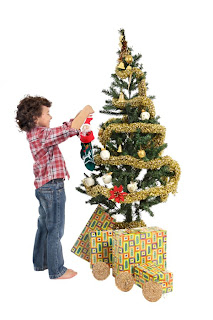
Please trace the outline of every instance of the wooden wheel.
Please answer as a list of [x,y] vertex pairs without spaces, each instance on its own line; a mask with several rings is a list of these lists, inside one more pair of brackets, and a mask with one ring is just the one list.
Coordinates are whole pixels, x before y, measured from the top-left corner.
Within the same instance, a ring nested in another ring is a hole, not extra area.
[[98,280],[104,280],[108,277],[110,273],[110,269],[109,265],[108,265],[104,262],[98,262],[94,264],[92,272],[94,277]]
[[161,284],[157,283],[158,282],[148,281],[150,282],[146,282],[143,286],[142,291],[145,298],[146,299],[151,302],[155,302],[159,300],[161,298],[162,294],[162,289]]
[[122,291],[127,292],[131,290],[134,284],[134,280],[132,275],[128,272],[123,272],[119,274],[118,274],[115,279],[115,283],[118,288]]

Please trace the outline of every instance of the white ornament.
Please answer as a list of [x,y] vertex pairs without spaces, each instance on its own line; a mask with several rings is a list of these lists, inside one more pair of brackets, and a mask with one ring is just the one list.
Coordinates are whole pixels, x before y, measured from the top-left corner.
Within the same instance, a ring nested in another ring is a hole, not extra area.
[[150,115],[149,112],[143,111],[142,111],[141,115],[141,119],[144,120],[149,120],[150,119]]
[[100,158],[101,156],[102,160],[108,160],[110,157],[110,152],[108,150],[104,149],[100,152]]
[[111,174],[113,173],[108,173],[102,176],[103,183],[104,182],[106,184],[111,183],[112,179],[112,175]]
[[127,188],[129,192],[134,192],[138,189],[137,184],[136,182],[129,182],[131,183],[127,185]]
[[92,177],[88,177],[84,179],[84,182],[87,187],[90,187],[94,185],[95,183],[95,181]]

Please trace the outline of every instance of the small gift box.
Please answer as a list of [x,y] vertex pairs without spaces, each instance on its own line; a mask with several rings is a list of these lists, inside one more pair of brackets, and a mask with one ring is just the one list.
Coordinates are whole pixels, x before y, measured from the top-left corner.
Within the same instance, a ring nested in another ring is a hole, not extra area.
[[167,293],[172,291],[173,289],[173,273],[166,270],[161,266],[161,267],[153,263],[148,263],[146,264],[139,265],[135,267],[134,275],[135,279],[135,284],[142,288],[144,283],[150,281],[150,280],[156,282],[160,283],[162,287],[163,293]]

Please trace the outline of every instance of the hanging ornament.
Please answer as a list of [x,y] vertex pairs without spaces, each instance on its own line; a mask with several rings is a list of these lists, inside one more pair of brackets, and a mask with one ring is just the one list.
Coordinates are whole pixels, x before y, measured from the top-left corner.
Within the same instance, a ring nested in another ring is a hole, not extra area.
[[123,69],[124,71],[125,68],[124,63],[122,61],[118,64],[117,68]]
[[89,187],[93,186],[95,184],[95,180],[91,177],[88,177],[83,180],[86,186]]
[[107,184],[111,183],[112,179],[112,172],[110,172],[102,176],[102,179],[105,184]]
[[141,158],[143,158],[147,155],[146,154],[145,150],[140,149],[138,152],[138,156]]
[[125,100],[123,92],[121,90],[120,95],[118,101],[119,102],[125,102]]
[[121,153],[122,152],[122,148],[121,143],[118,148],[117,152]]
[[132,70],[132,68],[129,64],[126,69],[127,70]]
[[140,116],[142,120],[149,120],[150,119],[150,115],[149,112],[148,112],[144,110],[143,109]]
[[129,192],[134,192],[138,189],[137,184],[136,182],[132,182],[131,180],[130,184],[127,185],[127,188]]
[[127,194],[126,192],[121,192],[123,191],[123,187],[121,184],[120,187],[114,186],[113,190],[110,190],[110,192],[111,196],[110,196],[109,200],[114,199],[115,199],[116,202],[120,203],[120,201],[124,201],[124,196],[128,195]]
[[102,150],[100,153],[100,158],[101,156],[102,160],[109,160],[110,156],[110,152],[104,148],[100,149]]
[[79,135],[81,143],[81,148],[80,155],[83,160],[85,165],[88,170],[93,171],[95,167],[95,162],[94,162],[92,145],[91,143],[94,139],[93,130],[92,132],[90,123],[92,120],[92,116],[88,116],[88,117],[85,121],[81,129],[80,135]]
[[129,64],[131,64],[133,60],[133,57],[132,56],[128,54],[125,58],[125,61]]

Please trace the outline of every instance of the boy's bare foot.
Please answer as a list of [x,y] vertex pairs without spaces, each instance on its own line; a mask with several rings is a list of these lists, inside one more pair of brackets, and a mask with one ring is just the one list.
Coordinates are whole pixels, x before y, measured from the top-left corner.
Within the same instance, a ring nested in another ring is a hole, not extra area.
[[69,279],[77,275],[77,272],[76,272],[71,269],[67,269],[66,272],[60,277],[55,279]]

